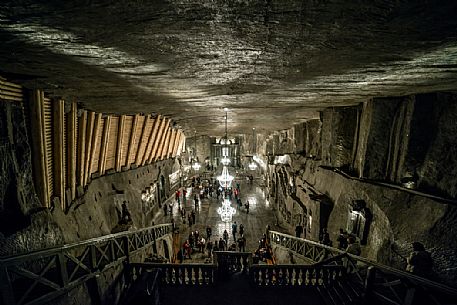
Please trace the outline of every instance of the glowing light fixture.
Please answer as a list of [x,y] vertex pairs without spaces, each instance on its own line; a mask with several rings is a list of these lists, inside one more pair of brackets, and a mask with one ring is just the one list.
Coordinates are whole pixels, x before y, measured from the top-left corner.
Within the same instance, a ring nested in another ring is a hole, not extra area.
[[220,183],[220,185],[224,188],[229,188],[234,178],[229,172],[227,167],[225,166],[223,166],[222,172],[220,176],[217,177],[217,179]]
[[[253,144],[252,152],[253,156],[255,156],[256,152],[256,143],[255,132],[255,128],[252,128],[253,132],[252,142]],[[250,170],[255,170],[257,169],[257,165],[255,161],[254,162],[254,157],[253,157],[249,165],[248,166]]]
[[229,165],[231,161],[229,157],[228,156],[228,145],[227,128],[228,110],[227,108],[224,108],[225,114],[225,132],[224,147],[222,147],[222,151],[223,157],[221,160],[221,163],[225,166]]
[[198,171],[201,167],[201,166],[198,162],[197,150],[196,137],[196,129],[194,132],[194,161],[192,165],[192,168],[196,171]]
[[222,203],[222,207],[219,207],[217,211],[217,213],[221,216],[221,220],[225,222],[231,222],[233,215],[236,214],[236,209],[230,206],[231,203],[229,199],[224,199],[224,201]]
[[[223,188],[229,188],[234,178],[229,172],[227,166],[230,162],[230,160],[227,155],[228,155],[228,149],[229,148],[225,147],[221,150],[224,152],[224,156],[220,162],[224,165],[222,171],[221,175],[217,177],[217,179],[220,183]],[[225,115],[225,141],[224,145],[227,145],[228,141],[227,140],[227,115],[228,109],[224,107]]]

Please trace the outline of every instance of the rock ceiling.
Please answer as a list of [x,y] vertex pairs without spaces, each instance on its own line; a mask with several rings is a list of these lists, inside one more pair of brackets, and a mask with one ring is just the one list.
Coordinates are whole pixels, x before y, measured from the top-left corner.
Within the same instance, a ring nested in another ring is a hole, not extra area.
[[0,73],[29,87],[44,88],[53,95],[78,100],[85,108],[106,113],[159,113],[169,116],[191,136],[195,128],[199,134],[221,135],[224,130],[224,107],[229,108],[229,133],[250,133],[252,126],[261,132],[289,128],[294,123],[317,117],[319,110],[331,106],[352,105],[372,97],[457,89],[457,1],[388,0],[304,0],[300,1],[278,0],[190,0],[148,1],[144,0],[16,1],[3,0],[0,4]]

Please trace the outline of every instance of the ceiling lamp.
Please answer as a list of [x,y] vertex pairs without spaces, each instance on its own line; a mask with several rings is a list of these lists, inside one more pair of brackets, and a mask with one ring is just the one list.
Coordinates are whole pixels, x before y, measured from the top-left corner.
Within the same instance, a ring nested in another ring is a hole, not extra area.
[[223,156],[222,160],[221,158],[221,163],[225,166],[229,165],[231,161],[230,158],[226,157],[228,156]]
[[198,162],[197,150],[196,137],[196,129],[194,132],[194,156],[192,164],[192,168],[196,171],[198,171],[201,167],[201,166]]
[[217,177],[217,179],[222,187],[225,188],[229,188],[234,178],[229,172],[227,167],[225,166],[223,166],[222,173],[221,175]]
[[228,158],[229,152],[228,145],[227,126],[228,113],[228,109],[226,108],[224,108],[225,114],[225,134],[224,145],[222,148],[222,152],[223,158],[221,159],[221,163],[225,166],[229,165],[231,161],[229,157]]
[[254,162],[254,157],[256,153],[256,143],[255,132],[255,128],[252,128],[253,132],[252,141],[253,144],[251,145],[253,146],[252,150],[253,158],[251,160],[250,164],[248,166],[250,170],[255,170],[257,169],[257,165],[255,161]]
[[[227,166],[230,162],[230,159],[227,157],[228,153],[228,149],[226,146],[225,149],[223,147],[222,151],[226,153],[224,153],[224,157],[221,161],[224,166],[223,167],[221,175],[217,177],[217,179],[222,187],[225,188],[229,188],[234,178],[229,172]],[[225,115],[225,143],[223,144],[227,145],[227,113],[228,109],[224,107]],[[227,161],[228,158],[228,163]]]
[[231,222],[233,215],[236,213],[236,209],[230,206],[231,203],[229,199],[224,199],[224,201],[222,203],[222,207],[219,207],[217,211],[217,213],[221,216],[221,220],[225,222]]

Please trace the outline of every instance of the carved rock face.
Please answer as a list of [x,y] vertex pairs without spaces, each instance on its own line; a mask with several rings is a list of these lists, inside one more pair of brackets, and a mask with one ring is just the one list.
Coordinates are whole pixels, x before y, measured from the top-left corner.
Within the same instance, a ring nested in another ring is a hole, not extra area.
[[51,94],[78,98],[86,108],[107,113],[160,113],[171,117],[189,133],[196,128],[199,134],[223,135],[224,107],[229,107],[229,129],[231,133],[249,133],[252,127],[257,127],[259,132],[288,128],[294,123],[318,117],[317,111],[329,106],[352,105],[372,97],[455,89],[457,81],[456,1],[441,1],[439,5],[427,1],[315,1],[201,1],[173,0],[166,3],[143,1],[91,1],[89,6],[83,1],[11,1],[2,1],[0,19],[0,65],[4,73],[27,86],[46,88]]

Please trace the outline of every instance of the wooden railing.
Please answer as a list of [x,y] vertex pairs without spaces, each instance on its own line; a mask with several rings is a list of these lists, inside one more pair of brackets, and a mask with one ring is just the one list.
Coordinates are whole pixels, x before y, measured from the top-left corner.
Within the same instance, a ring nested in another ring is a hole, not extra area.
[[432,304],[436,305],[447,304],[457,304],[457,289],[417,276],[407,272],[389,267],[356,255],[349,254],[341,250],[323,245],[315,242],[270,230],[270,243],[284,247],[315,262],[312,266],[317,267],[322,267],[330,265],[336,266],[340,266],[344,268],[345,277],[338,277],[338,280],[346,281],[350,281],[363,292],[362,295],[366,303],[407,305],[414,304]]
[[155,245],[156,241],[172,233],[171,224],[163,224],[131,232],[123,232],[100,237],[73,244],[37,251],[21,255],[0,258],[0,293],[4,305],[21,305],[44,304],[112,267],[129,260],[131,256],[141,251],[145,251],[152,247],[155,253]]
[[302,265],[252,265],[250,274],[251,279],[256,286],[277,286],[288,287],[311,286],[317,286],[330,285],[345,275],[345,268],[342,266],[324,266]]
[[130,264],[133,280],[145,272],[150,272],[153,270],[159,270],[161,282],[166,285],[187,286],[209,286],[214,284],[216,279],[216,272],[217,268],[216,265],[210,264],[170,264],[148,263],[134,263]]

